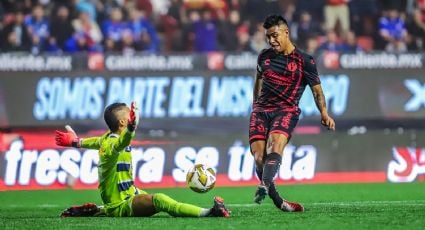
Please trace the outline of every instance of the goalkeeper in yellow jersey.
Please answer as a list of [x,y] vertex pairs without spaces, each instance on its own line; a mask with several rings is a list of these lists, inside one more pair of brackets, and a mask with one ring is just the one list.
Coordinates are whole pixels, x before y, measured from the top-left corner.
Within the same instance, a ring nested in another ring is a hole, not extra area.
[[139,121],[139,112],[135,102],[132,102],[130,109],[125,103],[115,103],[107,106],[104,112],[104,119],[109,129],[107,133],[100,137],[80,138],[77,136],[70,126],[66,126],[67,132],[56,131],[55,136],[56,144],[60,146],[93,149],[99,150],[99,162],[98,166],[99,182],[98,186],[103,204],[102,207],[92,203],[88,203],[80,206],[73,206],[63,211],[61,217],[94,216],[129,217],[131,216],[140,217],[148,217],[162,211],[177,217],[230,217],[230,211],[225,208],[222,197],[215,197],[213,207],[208,209],[202,208],[189,204],[178,202],[166,195],[161,193],[151,194],[139,189],[134,186],[132,171],[132,160],[130,142],[134,138],[136,129]]

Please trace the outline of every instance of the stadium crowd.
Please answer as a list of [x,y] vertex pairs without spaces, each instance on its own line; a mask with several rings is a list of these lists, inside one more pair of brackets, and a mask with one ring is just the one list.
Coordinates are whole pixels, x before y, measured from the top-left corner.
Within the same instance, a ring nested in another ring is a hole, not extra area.
[[128,55],[137,52],[178,52],[245,51],[258,52],[267,46],[262,24],[265,17],[272,13],[280,13],[289,21],[291,36],[298,46],[312,54],[325,50],[345,52],[384,50],[391,52],[400,52],[425,50],[425,0],[248,0],[2,0],[0,6],[0,26],[1,52],[11,52],[24,51],[36,54],[42,53],[107,52],[121,52]]

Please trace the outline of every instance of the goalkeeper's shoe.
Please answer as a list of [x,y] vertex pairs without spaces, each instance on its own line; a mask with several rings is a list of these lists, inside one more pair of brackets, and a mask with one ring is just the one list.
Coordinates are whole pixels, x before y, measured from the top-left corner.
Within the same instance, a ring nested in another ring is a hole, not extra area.
[[93,203],[86,203],[86,204],[79,206],[73,206],[64,210],[61,214],[60,217],[91,217],[96,215],[99,211],[99,209],[97,205]]
[[224,199],[221,197],[218,196],[214,197],[214,205],[212,209],[211,207],[211,211],[210,215],[214,217],[230,217],[230,211],[226,208],[224,204]]
[[260,204],[264,201],[265,197],[269,194],[268,193],[266,186],[262,185],[259,185],[255,193],[254,200],[255,203]]
[[292,202],[284,200],[281,206],[281,210],[287,212],[302,212],[304,211],[304,207],[300,204],[295,202]]

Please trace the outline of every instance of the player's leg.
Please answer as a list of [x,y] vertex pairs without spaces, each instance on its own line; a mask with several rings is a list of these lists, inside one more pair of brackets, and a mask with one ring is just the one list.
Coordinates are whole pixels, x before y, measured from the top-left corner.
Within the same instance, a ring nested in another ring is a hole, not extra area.
[[335,11],[335,7],[333,6],[326,5],[324,8],[325,26],[326,30],[334,30],[335,24],[336,26],[337,18]]
[[180,217],[200,217],[215,216],[228,217],[230,212],[225,208],[224,203],[222,198],[216,197],[215,196],[213,208],[209,209],[201,208],[190,204],[178,202],[166,195],[161,193],[155,194],[147,194],[139,195],[135,196],[133,200],[132,205],[133,216],[137,216],[146,217],[151,216],[157,213],[162,211],[167,213],[173,216]]
[[283,153],[284,149],[288,142],[291,136],[291,134],[296,125],[298,121],[298,114],[294,113],[287,112],[278,114],[274,117],[270,133],[268,138],[266,147],[267,155],[265,158],[262,181],[267,190],[269,195],[276,207],[284,211],[303,211],[304,209],[302,206],[296,203],[286,201],[282,198],[274,187],[273,179],[278,172],[280,168]]
[[153,203],[153,195],[149,194],[141,194],[135,196],[132,201],[132,215],[138,217],[148,217],[153,215],[159,212],[160,211],[157,211]]
[[[254,202],[258,204],[261,204],[264,200],[267,195],[268,194],[272,199],[274,203],[275,201],[275,205],[279,205],[282,204],[278,200],[276,204],[274,197],[280,197],[274,183],[272,182],[269,187],[268,189],[264,186],[262,182],[261,182],[259,186],[258,186],[254,195]],[[265,143],[260,142],[255,145],[255,146],[251,145],[251,152],[253,155],[255,159],[260,157],[255,156],[260,154],[254,154],[258,151],[262,151],[257,149],[263,149],[262,160],[255,161],[256,165],[256,174],[260,181],[262,181],[263,173],[263,167],[265,159],[267,155],[265,151]]]
[[[254,158],[256,167],[256,173],[261,182],[262,181],[263,169],[265,153],[265,148],[266,142],[263,140],[258,140],[253,142],[252,142],[250,146],[251,148],[251,152]],[[260,184],[257,189],[254,196],[254,202],[260,204],[261,204],[267,195],[267,190],[265,186],[261,183]]]
[[267,155],[265,158],[262,181],[264,185],[268,188],[273,182],[273,180],[278,171],[279,170],[282,158],[283,150],[289,140],[285,134],[275,132],[270,134],[267,143]]
[[[268,129],[265,127],[268,127],[267,118],[264,113],[258,112],[252,112],[250,118],[249,135],[250,149],[255,161],[256,169],[256,173],[261,182],[263,172],[263,168],[266,146],[267,133]],[[255,193],[254,198],[254,202],[260,204],[264,200],[267,195],[267,191],[264,186],[260,184]]]

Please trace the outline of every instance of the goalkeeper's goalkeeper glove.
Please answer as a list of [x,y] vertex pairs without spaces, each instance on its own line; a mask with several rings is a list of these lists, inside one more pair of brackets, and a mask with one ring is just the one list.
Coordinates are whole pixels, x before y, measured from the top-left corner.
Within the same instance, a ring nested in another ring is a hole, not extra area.
[[137,105],[135,101],[134,100],[131,104],[130,109],[130,118],[128,122],[128,127],[127,127],[130,132],[132,132],[137,128],[139,121],[139,110]]
[[68,125],[65,126],[67,132],[63,132],[56,130],[55,135],[56,144],[60,146],[71,147],[81,148],[81,141],[82,139],[78,137],[73,129]]

